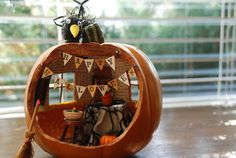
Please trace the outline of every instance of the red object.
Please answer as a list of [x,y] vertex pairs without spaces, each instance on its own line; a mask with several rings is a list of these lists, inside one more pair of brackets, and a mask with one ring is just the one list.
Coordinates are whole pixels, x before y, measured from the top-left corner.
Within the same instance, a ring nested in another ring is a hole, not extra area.
[[99,140],[100,145],[108,144],[113,142],[117,137],[113,135],[106,135],[102,136]]
[[36,106],[39,106],[41,104],[40,99],[37,99],[36,104]]
[[106,93],[102,98],[102,104],[105,106],[111,106],[112,104],[112,93]]

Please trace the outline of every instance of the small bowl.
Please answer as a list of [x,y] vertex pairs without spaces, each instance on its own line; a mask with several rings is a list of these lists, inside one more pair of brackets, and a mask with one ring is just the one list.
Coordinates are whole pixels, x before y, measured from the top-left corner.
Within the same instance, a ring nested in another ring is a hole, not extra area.
[[71,111],[73,110],[63,110],[63,114],[66,119],[72,120],[76,120],[80,119],[83,115],[83,111],[77,110],[79,111],[73,112]]

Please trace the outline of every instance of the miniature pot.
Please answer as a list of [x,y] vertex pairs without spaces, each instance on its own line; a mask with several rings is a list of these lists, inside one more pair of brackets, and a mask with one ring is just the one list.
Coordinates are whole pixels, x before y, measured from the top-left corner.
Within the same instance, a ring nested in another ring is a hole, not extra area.
[[106,92],[104,96],[102,96],[102,104],[105,106],[111,106],[112,104],[112,93],[110,92],[107,93]]
[[63,110],[63,114],[66,119],[72,120],[76,120],[80,119],[83,115],[83,112],[81,111],[80,110],[75,112],[71,110]]

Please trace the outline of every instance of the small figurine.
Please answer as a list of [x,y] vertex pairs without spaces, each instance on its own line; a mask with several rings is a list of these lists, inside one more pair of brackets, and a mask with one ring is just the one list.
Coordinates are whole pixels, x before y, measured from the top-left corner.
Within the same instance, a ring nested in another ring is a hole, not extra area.
[[[54,19],[54,22],[57,26],[62,27],[62,35],[64,39],[67,42],[83,42],[81,43],[94,42],[103,43],[104,41],[103,34],[98,24],[96,23],[95,22],[95,18],[91,19],[85,16],[85,12],[86,13],[83,5],[89,0],[85,0],[81,3],[76,0],[73,1],[77,3],[78,3],[79,6],[75,7],[71,12],[68,13],[71,15],[67,16],[60,16]],[[59,21],[59,19],[62,19],[62,21]],[[75,12],[78,10],[78,13]]]

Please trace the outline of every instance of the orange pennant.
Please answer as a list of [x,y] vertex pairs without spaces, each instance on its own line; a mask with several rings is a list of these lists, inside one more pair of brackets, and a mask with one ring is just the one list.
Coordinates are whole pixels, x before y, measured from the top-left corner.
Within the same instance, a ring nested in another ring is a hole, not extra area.
[[105,64],[105,60],[103,59],[97,59],[95,60],[100,70],[102,70]]
[[119,86],[117,79],[114,79],[110,81],[109,80],[108,85],[109,85],[115,89],[118,90],[118,86]]
[[80,68],[79,67],[82,63],[84,59],[79,57],[74,57],[75,61],[75,62],[76,69]]
[[90,91],[91,96],[94,97],[94,93],[95,95],[97,85],[89,85],[87,86],[89,93]]
[[67,82],[65,82],[65,85],[66,91],[74,90],[74,85],[71,84]]

